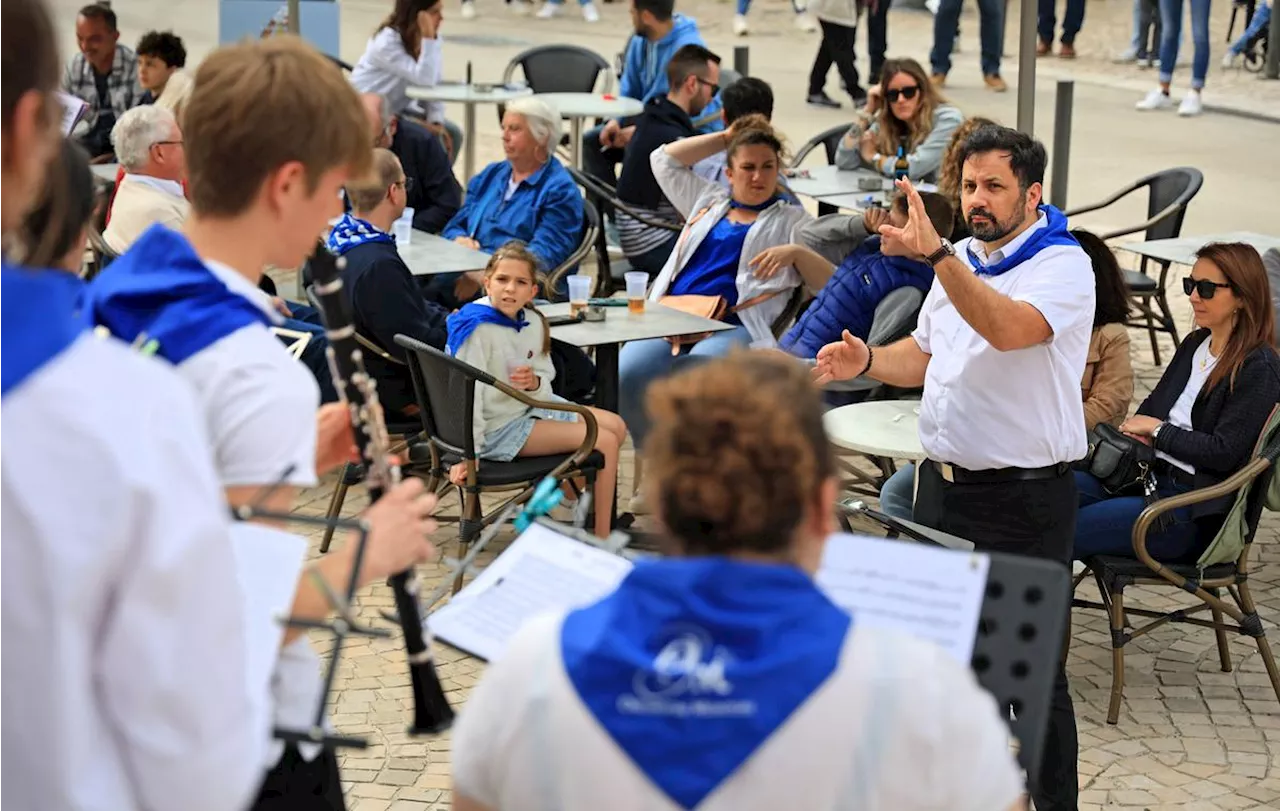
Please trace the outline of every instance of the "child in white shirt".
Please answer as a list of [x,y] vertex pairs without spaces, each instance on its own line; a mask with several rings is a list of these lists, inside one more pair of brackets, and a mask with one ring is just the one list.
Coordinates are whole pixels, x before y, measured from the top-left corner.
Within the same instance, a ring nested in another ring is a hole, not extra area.
[[[487,297],[466,305],[449,317],[447,351],[458,359],[484,371],[539,400],[566,402],[551,391],[555,373],[550,354],[550,334],[544,317],[530,304],[538,292],[537,259],[521,243],[509,243],[493,254],[484,273],[484,287]],[[529,407],[491,386],[477,389],[473,414],[474,447],[478,458],[504,462],[520,456],[544,456],[572,452],[584,442],[586,427],[576,413]],[[617,476],[619,452],[627,431],[621,417],[611,412],[592,408],[598,427],[596,449],[604,456],[604,466],[597,476],[594,491],[596,508],[595,533],[601,537],[609,535],[612,503]],[[460,462],[450,470],[450,480],[459,485],[465,481],[466,465]]]

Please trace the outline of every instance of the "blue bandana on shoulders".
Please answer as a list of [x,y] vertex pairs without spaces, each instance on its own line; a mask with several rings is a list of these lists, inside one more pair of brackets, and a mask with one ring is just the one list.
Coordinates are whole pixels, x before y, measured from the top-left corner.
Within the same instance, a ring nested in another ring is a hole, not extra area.
[[983,265],[972,250],[972,239],[966,247],[970,264],[977,275],[999,276],[1028,260],[1045,248],[1058,245],[1079,245],[1078,241],[1068,232],[1066,216],[1057,208],[1047,204],[1041,204],[1037,210],[1046,214],[1046,226],[1035,229],[1030,236],[1013,254],[1006,256],[996,263]]
[[106,327],[115,337],[132,344],[142,335],[144,343],[155,340],[157,354],[176,365],[237,330],[254,323],[271,324],[271,319],[260,307],[234,291],[208,269],[184,236],[163,226],[154,224],[120,257],[86,287],[85,312],[91,322]]
[[84,285],[77,276],[65,271],[29,269],[4,263],[0,273],[0,396],[5,396],[66,349],[88,328],[88,322],[76,313],[77,302]]
[[378,229],[370,223],[356,217],[348,212],[334,225],[327,240],[327,248],[338,257],[360,245],[371,243],[395,243],[393,236]]
[[738,562],[720,557],[640,562],[611,596],[565,617],[561,640],[563,662],[570,681],[589,711],[638,768],[678,805],[691,810],[743,764],[834,672],[852,619],[822,593],[807,574],[792,566]]
[[446,352],[455,356],[460,348],[477,328],[483,324],[494,324],[514,329],[518,332],[530,324],[523,311],[517,312],[517,319],[512,319],[490,304],[481,302],[470,302],[446,318],[447,331]]

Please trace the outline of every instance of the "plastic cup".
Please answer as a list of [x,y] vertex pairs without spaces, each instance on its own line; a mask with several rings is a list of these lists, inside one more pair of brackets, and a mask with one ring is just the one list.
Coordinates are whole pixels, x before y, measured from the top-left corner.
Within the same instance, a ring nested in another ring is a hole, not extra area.
[[402,219],[396,221],[393,225],[393,232],[395,241],[397,245],[402,246],[410,244],[412,231],[412,221]]
[[633,271],[624,274],[629,313],[642,314],[644,310],[644,305],[649,278],[645,272]]
[[523,358],[515,356],[511,356],[506,359],[506,373],[508,382],[513,382],[513,376],[519,368],[527,364],[527,361]]
[[591,288],[591,280],[588,276],[574,275],[567,278],[569,293],[571,315],[575,316],[586,309],[589,300]]
[[415,214],[415,208],[406,206],[403,211],[401,215],[398,219],[405,220],[412,222]]

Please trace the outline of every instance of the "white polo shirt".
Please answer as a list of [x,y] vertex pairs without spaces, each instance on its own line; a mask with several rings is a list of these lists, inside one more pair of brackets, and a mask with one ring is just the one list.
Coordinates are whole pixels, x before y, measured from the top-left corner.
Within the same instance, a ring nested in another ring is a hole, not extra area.
[[[1088,255],[1077,245],[1050,245],[1002,275],[978,277],[1000,293],[1035,306],[1049,324],[1053,335],[1043,344],[1012,351],[997,351],[960,315],[936,278],[924,302],[913,337],[923,352],[933,356],[927,367],[918,430],[927,458],[977,471],[1010,467],[1037,468],[1080,459],[1086,454],[1087,442],[1079,395],[1095,311],[1095,280]],[[973,268],[967,249],[971,246],[980,263],[989,265],[1016,251],[1036,230],[1048,226],[1043,212],[1038,222],[988,258],[979,242],[967,238],[956,245],[957,257]]]
[[190,811],[218,811],[245,807],[259,784],[270,719],[267,695],[252,695],[246,677],[246,617],[228,532],[229,521],[192,394],[169,368],[118,343],[85,334],[4,397],[0,510],[3,594],[3,794],[13,809],[96,809],[116,811],[181,807]]
[[[1005,811],[1023,792],[1021,776],[1010,752],[1008,731],[991,696],[979,687],[971,673],[933,645],[909,637],[854,626],[847,635],[837,669],[750,757],[696,807],[701,811],[799,808],[814,811],[853,809],[867,811]],[[461,712],[452,736],[455,791],[492,809],[544,811],[679,811],[679,807],[636,766],[584,705],[565,671],[561,654],[561,615],[534,618],[522,627],[501,659],[490,667]]]

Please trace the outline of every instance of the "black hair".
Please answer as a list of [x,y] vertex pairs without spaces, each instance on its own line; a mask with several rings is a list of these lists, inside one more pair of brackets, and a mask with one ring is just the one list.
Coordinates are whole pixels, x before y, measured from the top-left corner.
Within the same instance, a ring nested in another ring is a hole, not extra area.
[[135,50],[138,56],[145,56],[158,58],[171,68],[181,68],[185,67],[187,53],[181,39],[170,31],[161,32],[157,31],[150,31],[141,38]]
[[1043,183],[1047,160],[1047,153],[1043,144],[1026,134],[1014,129],[998,125],[981,126],[971,134],[963,145],[961,163],[965,162],[972,156],[995,151],[1008,153],[1011,168],[1021,188],[1024,192],[1032,183]]
[[746,115],[755,114],[763,115],[767,119],[771,119],[774,105],[774,97],[770,85],[757,77],[743,77],[722,89],[720,94],[726,125],[730,125]]
[[1074,236],[1089,257],[1095,277],[1096,297],[1093,327],[1098,327],[1111,323],[1126,323],[1130,313],[1130,304],[1122,273],[1112,250],[1099,236],[1085,229],[1072,229],[1070,233]]
[[114,11],[107,6],[95,3],[85,6],[79,10],[78,15],[90,20],[95,19],[103,21],[109,30],[113,32],[117,31],[117,16]]
[[96,202],[94,182],[87,153],[74,142],[64,140],[57,155],[50,164],[40,202],[23,220],[19,238],[25,250],[24,263],[34,267],[52,267],[74,248],[93,216]]
[[663,22],[670,20],[674,14],[674,8],[675,4],[674,0],[633,0],[637,13],[646,11],[653,15],[658,21]]
[[666,70],[670,89],[674,89],[685,82],[689,76],[697,76],[704,78],[702,74],[706,72],[708,63],[720,64],[721,60],[719,56],[702,45],[691,43],[683,46],[673,53],[668,62]]

